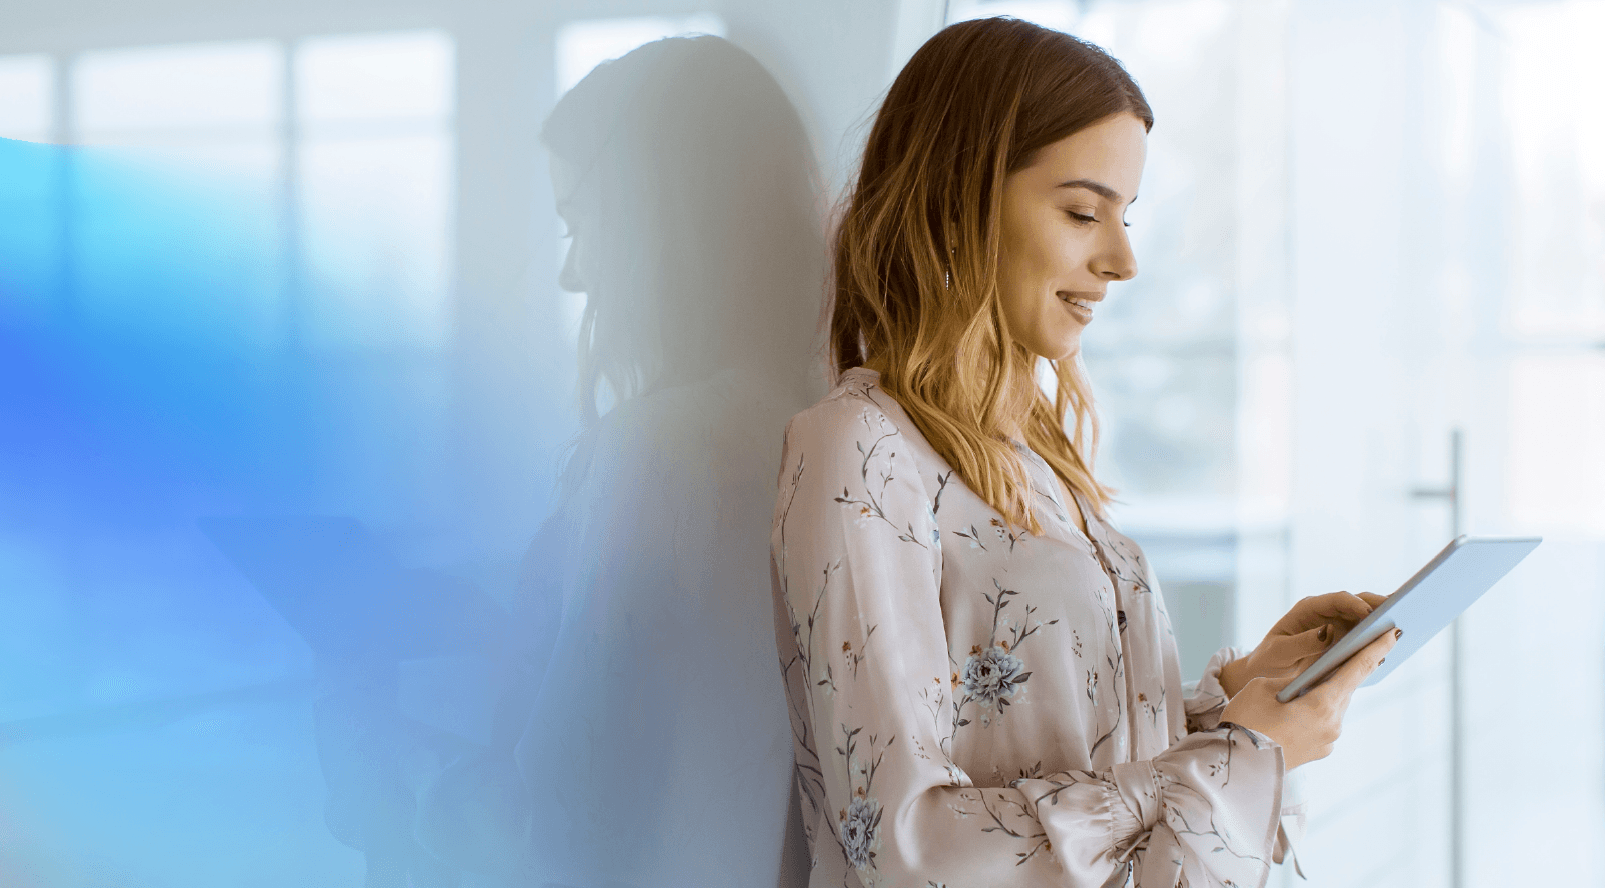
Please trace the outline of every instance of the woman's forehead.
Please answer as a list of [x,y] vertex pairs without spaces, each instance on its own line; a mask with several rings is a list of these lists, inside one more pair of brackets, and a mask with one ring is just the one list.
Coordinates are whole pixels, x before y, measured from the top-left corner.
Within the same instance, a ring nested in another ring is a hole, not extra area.
[[1046,189],[1079,191],[1093,194],[1119,205],[1128,204],[1136,197],[1146,153],[1146,129],[1139,118],[1128,114],[1114,116],[1047,145],[1037,152],[1030,165],[1019,171],[1032,185]]

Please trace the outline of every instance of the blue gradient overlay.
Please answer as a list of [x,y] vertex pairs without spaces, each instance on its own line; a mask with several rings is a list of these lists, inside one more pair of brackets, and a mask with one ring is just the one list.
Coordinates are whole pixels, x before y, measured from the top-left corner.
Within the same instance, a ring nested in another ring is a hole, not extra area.
[[[514,576],[545,491],[529,476],[499,479],[527,493],[516,515],[469,508],[468,475],[499,471],[463,457],[448,388],[449,352],[425,348],[303,347],[307,333],[293,306],[313,289],[296,278],[277,204],[227,178],[117,153],[0,140],[0,629],[0,886],[457,884],[454,870],[416,844],[417,799],[448,765],[487,743],[500,668],[530,658],[495,654],[513,648]],[[530,638],[556,619],[535,617]]]

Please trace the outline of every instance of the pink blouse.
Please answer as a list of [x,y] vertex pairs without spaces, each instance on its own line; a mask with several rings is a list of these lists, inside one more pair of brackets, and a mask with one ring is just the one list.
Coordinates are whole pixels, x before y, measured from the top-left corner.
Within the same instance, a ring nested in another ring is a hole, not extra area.
[[795,767],[811,857],[810,886],[945,888],[1020,886],[1169,886],[1264,886],[1284,813],[1282,747],[1265,735],[1218,720],[1226,701],[1218,682],[1219,666],[1239,655],[1235,648],[1217,651],[1202,682],[1182,685],[1175,639],[1160,591],[1141,550],[1077,494],[1091,540],[1072,523],[1051,469],[1037,453],[1015,443],[1033,482],[1041,536],[1011,527],[936,454],[896,401],[877,387],[877,372],[856,367],[819,403],[793,417],[786,429],[771,547],[777,639],[793,727]]

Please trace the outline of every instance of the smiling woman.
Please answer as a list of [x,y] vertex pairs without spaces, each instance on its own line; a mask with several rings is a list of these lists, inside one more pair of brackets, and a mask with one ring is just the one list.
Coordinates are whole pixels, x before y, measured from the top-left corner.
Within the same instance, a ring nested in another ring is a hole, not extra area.
[[[792,717],[797,781],[816,885],[1260,886],[1299,833],[1299,808],[1282,794],[1286,770],[1329,754],[1350,695],[1393,644],[1386,634],[1308,696],[1281,705],[1271,683],[1287,660],[1312,663],[1343,630],[1369,613],[1373,602],[1342,592],[1303,600],[1244,658],[1228,647],[1214,655],[1201,681],[1185,686],[1165,601],[1142,550],[1107,521],[1108,490],[1091,473],[1096,434],[1090,394],[1078,363],[1080,341],[1109,285],[1138,272],[1122,216],[1138,192],[1153,117],[1138,87],[1115,60],[1092,44],[1015,19],[963,21],[938,33],[913,56],[891,87],[866,144],[863,165],[835,233],[830,331],[835,390],[787,424],[771,540],[777,642]],[[1046,361],[1059,379],[1053,400],[1036,385],[1036,368]]]
[[[1102,506],[1112,492],[1093,479],[1090,458],[1098,442],[1089,386],[1074,354],[1088,314],[1064,305],[1060,291],[1089,303],[1113,280],[1135,275],[1135,260],[1120,228],[1107,225],[1137,193],[1152,113],[1139,88],[1114,59],[1090,43],[1021,21],[999,18],[952,25],[915,54],[891,88],[868,141],[860,174],[835,236],[831,328],[832,363],[837,372],[861,365],[877,370],[924,435],[994,507],[1034,532],[1041,531],[1030,505],[1026,478],[1005,438],[1024,440],[1076,489]],[[1058,396],[1051,404],[1035,386],[1038,356],[1051,361],[1058,380]],[[1073,432],[1067,435],[1064,421],[1074,414]],[[1002,321],[979,323],[997,313]]]
[[1081,333],[1093,318],[1095,304],[1104,299],[1108,282],[1132,279],[1138,270],[1121,214],[1136,195],[1146,151],[1146,124],[1134,114],[1117,114],[1046,146],[1033,164],[1010,175],[1005,181],[1001,214],[1002,246],[998,275],[1004,319],[1026,350],[1054,361],[1069,359],[1078,352]]

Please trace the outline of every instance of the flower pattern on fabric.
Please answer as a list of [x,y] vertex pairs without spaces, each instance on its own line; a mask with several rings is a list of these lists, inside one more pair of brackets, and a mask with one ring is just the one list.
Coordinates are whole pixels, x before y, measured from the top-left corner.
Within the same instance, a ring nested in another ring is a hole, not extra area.
[[[1004,711],[1032,675],[1024,669],[1024,661],[1014,652],[1025,640],[1046,626],[1057,623],[1057,619],[1044,622],[1038,620],[1027,628],[1035,613],[1035,607],[1026,604],[1023,623],[1016,625],[1002,622],[1001,617],[1015,591],[1004,588],[993,579],[994,592],[981,595],[992,608],[991,631],[986,645],[973,645],[959,676],[965,694],[954,702],[954,727],[959,728],[971,723],[964,715],[966,704],[975,703],[981,708],[980,723],[986,727]],[[998,639],[999,628],[1008,630],[1008,637]]]
[[[777,649],[793,725],[794,769],[813,869],[810,886],[1100,885],[1131,870],[1138,887],[1264,886],[1281,811],[1283,778],[1280,746],[1243,728],[1217,723],[1224,701],[1212,672],[1200,683],[1183,686],[1169,616],[1142,551],[1077,494],[1063,503],[1051,492],[1061,489],[1045,459],[1016,444],[1038,500],[1040,535],[1011,525],[974,493],[928,443],[871,371],[857,367],[822,402],[792,418],[785,435],[771,542]],[[1072,504],[1084,514],[1086,535],[1068,520]]]
[[866,868],[872,864],[875,849],[879,847],[878,834],[881,812],[878,802],[866,796],[855,794],[847,809],[841,813],[840,838],[849,863],[856,868]]
[[1023,683],[1023,662],[1001,645],[994,645],[983,650],[978,646],[974,648],[964,667],[962,678],[966,694],[986,706],[993,706],[1000,701],[1007,706],[1007,698],[1012,697],[1018,686]]
[[849,772],[855,784],[849,804],[838,813],[838,836],[847,864],[858,870],[872,869],[880,841],[881,805],[870,793],[885,747],[877,747],[874,735],[867,739],[873,755],[869,762],[861,761],[858,755],[858,736],[862,729],[840,725],[843,742],[836,750],[847,762]]

